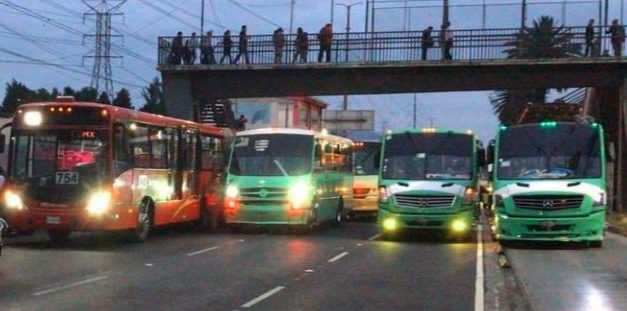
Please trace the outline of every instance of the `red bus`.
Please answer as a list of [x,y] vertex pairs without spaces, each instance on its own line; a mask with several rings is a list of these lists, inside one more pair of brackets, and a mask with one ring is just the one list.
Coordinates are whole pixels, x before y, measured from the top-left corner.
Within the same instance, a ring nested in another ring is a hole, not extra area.
[[72,231],[95,231],[128,230],[137,241],[146,240],[154,227],[183,222],[197,222],[205,228],[216,227],[220,216],[220,197],[224,176],[224,140],[230,136],[230,130],[208,125],[101,104],[86,102],[75,102],[73,98],[60,97],[54,102],[32,103],[19,106],[14,116],[9,146],[9,160],[7,166],[7,185],[3,188],[4,214],[12,228],[21,231],[46,230],[54,243],[65,243]]

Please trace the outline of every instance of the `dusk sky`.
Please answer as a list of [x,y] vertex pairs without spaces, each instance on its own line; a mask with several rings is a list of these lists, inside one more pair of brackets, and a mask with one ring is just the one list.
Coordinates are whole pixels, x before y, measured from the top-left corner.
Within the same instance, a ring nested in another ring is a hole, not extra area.
[[[93,60],[82,56],[93,54],[94,40],[83,40],[83,34],[95,34],[95,22],[93,17],[82,15],[90,11],[85,2],[95,6],[101,1],[57,0],[0,0],[0,97],[4,98],[5,84],[14,79],[32,89],[70,86],[77,89],[90,85]],[[188,35],[193,31],[200,33],[201,0],[129,0],[120,7],[121,16],[114,16],[112,22],[114,32],[123,35],[123,39],[113,39],[114,52],[124,58],[111,60],[115,92],[124,87],[130,90],[134,106],[141,107],[144,103],[140,95],[142,90],[153,78],[158,77],[156,44],[158,36],[174,36],[178,30]],[[421,93],[417,95],[418,108],[417,127],[427,126],[432,121],[437,127],[461,130],[473,129],[484,141],[491,139],[498,125],[489,102],[490,92],[450,92],[446,93]],[[247,24],[249,34],[270,34],[279,26],[289,33],[290,15],[290,0],[205,0],[205,30],[213,29],[216,35],[221,35],[227,28],[237,35],[241,25]],[[514,0],[449,0],[452,29],[511,28],[520,26],[520,5],[496,5],[520,1]],[[421,30],[430,25],[436,28],[442,23],[441,1],[381,1],[376,4],[376,31]],[[349,108],[376,110],[376,129],[412,127],[413,94],[349,96]],[[598,1],[569,0],[564,8],[563,1],[529,1],[527,23],[541,15],[549,15],[568,26],[584,26],[590,17],[598,20]],[[353,4],[361,1],[295,0],[293,29],[303,27],[308,33],[316,33],[320,27],[331,20],[331,3]],[[351,32],[365,31],[365,0],[351,10]],[[346,8],[335,4],[333,21],[335,32],[344,32],[346,25]],[[621,18],[621,0],[610,0],[609,19]],[[331,109],[339,109],[342,100],[340,96],[319,97],[331,104]],[[485,26],[482,21],[482,3],[487,3]],[[119,1],[108,1],[112,6]],[[416,8],[403,9],[405,5]],[[539,2],[554,4],[533,4]]]

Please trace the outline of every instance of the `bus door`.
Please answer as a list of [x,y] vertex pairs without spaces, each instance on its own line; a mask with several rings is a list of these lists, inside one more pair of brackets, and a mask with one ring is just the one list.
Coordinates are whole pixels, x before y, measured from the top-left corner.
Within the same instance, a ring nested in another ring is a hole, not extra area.
[[196,198],[198,195],[198,186],[196,181],[197,149],[198,138],[197,137],[197,131],[193,129],[184,129],[181,134],[181,161],[179,161],[181,165],[181,172],[180,189],[181,199],[186,200],[192,198]]

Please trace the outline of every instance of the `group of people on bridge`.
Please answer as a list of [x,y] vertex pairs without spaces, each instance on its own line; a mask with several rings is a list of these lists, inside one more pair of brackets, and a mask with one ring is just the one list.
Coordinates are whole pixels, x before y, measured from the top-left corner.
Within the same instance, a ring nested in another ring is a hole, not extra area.
[[[237,65],[242,59],[247,65],[251,63],[249,55],[249,37],[246,25],[242,25],[237,44],[238,48],[238,53],[233,59],[232,54],[234,40],[232,38],[230,30],[226,30],[222,37],[222,41],[217,45],[222,47],[222,57],[217,61],[214,45],[213,31],[207,31],[204,36],[197,36],[194,31],[190,37],[184,38],[182,32],[178,31],[177,36],[170,41],[162,38],[160,42],[161,55],[165,58],[160,63],[193,65],[191,64],[202,64],[209,65],[225,63]],[[304,31],[302,27],[298,27],[293,40],[291,63],[304,63],[308,62],[309,42],[310,38],[308,33]],[[331,55],[333,40],[333,29],[331,24],[327,23],[321,28],[316,37],[319,44],[317,62],[331,62]],[[625,29],[615,18],[604,34],[609,34],[614,57],[622,57],[622,51],[625,40]],[[273,63],[278,64],[290,61],[290,56],[284,57],[287,42],[284,30],[280,27],[273,31],[271,42],[274,53]],[[440,28],[438,36],[442,60],[450,60],[454,57],[451,52],[454,38],[451,28],[451,23],[447,21]],[[599,43],[595,32],[594,19],[590,19],[585,30],[585,51],[583,56],[599,56]],[[428,50],[435,47],[435,42],[433,34],[434,28],[430,26],[422,30],[419,42],[421,51],[420,60],[428,60]],[[603,56],[609,56],[609,51],[604,51]]]

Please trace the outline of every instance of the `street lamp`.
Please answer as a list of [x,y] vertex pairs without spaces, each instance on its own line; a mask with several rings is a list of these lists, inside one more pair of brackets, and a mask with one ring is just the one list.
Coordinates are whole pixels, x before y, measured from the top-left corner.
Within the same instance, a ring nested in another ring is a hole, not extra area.
[[[355,2],[357,3],[348,4],[336,3],[336,5],[338,5],[346,7],[347,11],[346,35],[345,46],[346,53],[345,56],[345,61],[348,62],[349,58],[349,44],[350,22],[350,13],[351,7],[362,4],[361,2]],[[346,93],[343,97],[343,110],[347,110],[348,108],[348,101]]]

